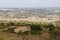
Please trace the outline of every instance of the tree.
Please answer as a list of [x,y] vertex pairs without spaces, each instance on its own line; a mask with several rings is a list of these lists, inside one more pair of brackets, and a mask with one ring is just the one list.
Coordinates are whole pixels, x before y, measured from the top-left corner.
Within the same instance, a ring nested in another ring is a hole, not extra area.
[[57,37],[51,33],[54,33],[55,31],[55,26],[53,24],[49,24],[48,23],[47,28],[49,28],[49,32],[50,40],[53,40]]
[[54,25],[50,23],[51,24],[45,25],[45,27],[50,29],[48,30],[51,31],[55,29],[55,26]]
[[59,40],[55,38],[58,37],[56,36],[60,37],[60,28],[56,29],[58,30],[53,30],[49,32],[53,35],[53,36],[55,40]]
[[7,31],[11,33],[15,33],[14,30],[16,28],[8,28],[8,30]]
[[31,26],[31,34],[39,34],[42,30],[41,26],[38,24],[34,24],[32,25]]

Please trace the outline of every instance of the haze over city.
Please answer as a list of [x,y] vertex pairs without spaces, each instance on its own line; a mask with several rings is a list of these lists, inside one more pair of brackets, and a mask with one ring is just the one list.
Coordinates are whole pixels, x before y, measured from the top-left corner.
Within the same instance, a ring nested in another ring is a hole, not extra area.
[[60,7],[60,0],[0,0],[0,8],[18,8],[31,7]]

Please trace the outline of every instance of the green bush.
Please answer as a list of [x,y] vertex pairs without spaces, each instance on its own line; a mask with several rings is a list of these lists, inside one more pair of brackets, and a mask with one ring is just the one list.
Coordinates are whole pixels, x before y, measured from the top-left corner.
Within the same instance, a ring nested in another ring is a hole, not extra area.
[[29,31],[24,31],[24,34],[27,35],[29,34]]
[[35,24],[31,25],[31,34],[35,34],[33,35],[39,34],[42,30],[41,26],[39,24],[35,25],[33,25]]
[[33,25],[35,24],[31,25],[31,30],[38,31],[42,31],[42,29],[40,25]]
[[51,31],[55,29],[55,26],[53,24],[49,23],[50,24],[43,26],[50,29],[48,30]]
[[8,28],[8,30],[7,31],[11,33],[15,33],[14,30],[14,28]]

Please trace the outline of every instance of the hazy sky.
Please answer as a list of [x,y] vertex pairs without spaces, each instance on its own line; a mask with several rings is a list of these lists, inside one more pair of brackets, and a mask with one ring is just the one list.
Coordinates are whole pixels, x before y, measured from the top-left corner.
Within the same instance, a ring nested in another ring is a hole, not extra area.
[[0,8],[8,8],[6,7],[10,8],[14,8],[27,7],[60,7],[60,0],[0,0]]

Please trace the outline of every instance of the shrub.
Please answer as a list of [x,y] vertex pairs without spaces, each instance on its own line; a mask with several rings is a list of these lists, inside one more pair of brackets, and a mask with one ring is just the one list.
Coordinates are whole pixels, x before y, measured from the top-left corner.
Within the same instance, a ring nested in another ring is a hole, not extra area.
[[33,35],[39,34],[42,30],[41,26],[37,24],[36,26],[36,24],[34,25],[35,24],[31,25],[31,34],[35,34]]
[[55,26],[53,24],[49,24],[44,26],[47,28],[49,28],[49,31],[51,31],[55,29]]
[[7,31],[12,33],[16,33],[14,31],[14,28],[8,28],[8,30]]
[[29,34],[29,31],[24,31],[24,34],[27,35]]

